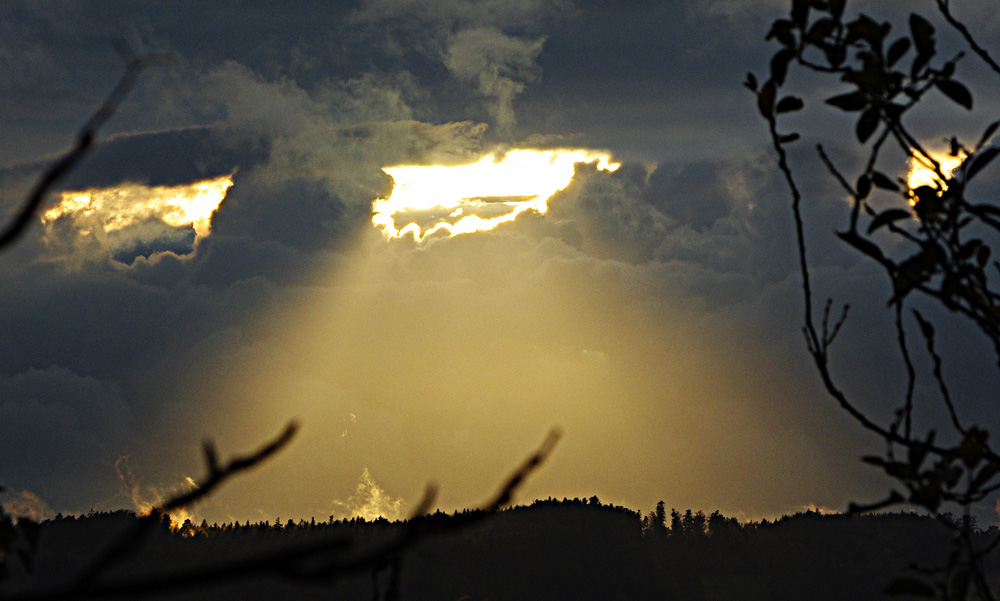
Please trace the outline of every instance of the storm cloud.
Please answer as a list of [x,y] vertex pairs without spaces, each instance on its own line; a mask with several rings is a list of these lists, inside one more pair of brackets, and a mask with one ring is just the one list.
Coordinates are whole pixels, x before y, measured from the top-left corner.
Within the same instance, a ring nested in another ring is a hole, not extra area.
[[[768,516],[809,504],[834,507],[881,494],[885,483],[856,460],[875,446],[824,396],[803,351],[799,279],[786,189],[767,150],[766,132],[740,79],[767,64],[763,37],[774,7],[750,11],[745,2],[636,2],[617,7],[597,2],[367,0],[350,4],[246,2],[219,9],[208,4],[60,3],[7,2],[0,10],[0,120],[9,137],[0,157],[1,215],[12,214],[29,186],[101,100],[123,68],[110,40],[173,56],[147,71],[94,150],[58,191],[134,185],[174,186],[231,174],[232,186],[211,219],[211,234],[195,243],[192,230],[148,222],[125,249],[67,243],[68,235],[35,223],[24,240],[0,257],[0,485],[37,495],[52,512],[128,506],[129,488],[114,467],[125,456],[140,484],[165,490],[200,474],[199,442],[213,436],[223,453],[247,451],[297,417],[303,433],[285,453],[195,509],[210,520],[329,516],[359,498],[358,479],[393,503],[416,498],[428,478],[438,479],[445,510],[475,505],[554,424],[567,433],[549,464],[525,489],[523,497],[593,496],[645,510],[663,498],[669,506],[715,509],[748,517]],[[402,165],[459,165],[517,147],[602,149],[622,163],[614,172],[579,162],[572,181],[550,199],[547,213],[529,212],[489,232],[426,240],[388,239],[371,223],[373,201],[391,194],[394,184],[383,168]],[[834,240],[848,205],[805,146],[793,158],[811,192],[807,229],[819,293],[875,309],[851,318],[842,336],[843,362],[836,366],[867,410],[888,411],[879,396],[902,371],[894,362],[883,276]]]

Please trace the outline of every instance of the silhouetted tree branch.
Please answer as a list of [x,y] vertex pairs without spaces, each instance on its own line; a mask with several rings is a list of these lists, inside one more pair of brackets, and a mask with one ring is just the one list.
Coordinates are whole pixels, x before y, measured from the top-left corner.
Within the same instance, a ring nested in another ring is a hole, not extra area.
[[[978,237],[1000,233],[1000,208],[993,204],[972,202],[966,191],[971,181],[1000,154],[1000,148],[988,145],[1000,124],[990,123],[971,148],[952,136],[949,154],[962,162],[954,172],[946,172],[941,163],[911,132],[907,114],[934,91],[971,112],[973,95],[954,75],[963,53],[938,63],[934,26],[920,14],[910,14],[907,34],[890,40],[891,26],[862,13],[849,20],[844,17],[846,0],[791,0],[789,16],[775,21],[766,37],[782,46],[772,57],[769,76],[762,84],[750,73],[744,85],[755,94],[760,115],[766,120],[779,168],[791,193],[803,294],[805,343],[828,394],[864,428],[878,435],[887,445],[886,455],[865,457],[865,461],[883,469],[905,492],[894,490],[880,503],[851,506],[851,511],[870,511],[908,502],[939,516],[944,503],[955,503],[965,512],[962,521],[943,520],[956,531],[955,547],[944,570],[923,570],[932,582],[907,577],[895,581],[887,592],[954,599],[995,599],[994,592],[985,575],[983,559],[998,543],[976,546],[971,507],[1000,489],[1000,457],[990,444],[987,429],[964,422],[944,376],[931,319],[914,309],[912,324],[920,330],[932,368],[929,376],[948,417],[955,444],[938,444],[933,424],[918,432],[914,419],[914,389],[918,376],[907,344],[903,307],[918,294],[972,323],[994,350],[1000,366],[1000,292],[990,283],[991,251],[1000,240]],[[855,181],[838,168],[819,144],[819,158],[850,199],[851,209],[846,228],[836,234],[845,243],[883,268],[893,287],[891,303],[900,357],[906,369],[906,390],[891,423],[880,423],[862,411],[837,382],[830,369],[831,344],[847,314],[829,329],[829,299],[820,326],[815,325],[810,267],[807,259],[800,189],[790,168],[785,147],[801,138],[798,133],[779,133],[779,116],[803,110],[806,102],[794,95],[779,96],[791,66],[838,78],[848,89],[824,100],[829,106],[858,116],[853,133],[869,157]],[[912,163],[922,165],[933,174],[933,184],[913,186],[904,178],[893,178],[879,170],[884,142],[892,140]],[[1000,67],[950,11],[949,0],[935,0],[942,17],[961,34],[974,53],[1000,75]],[[871,200],[876,196],[898,200],[881,210]],[[900,258],[900,247],[911,254]]]
[[79,131],[75,144],[66,154],[47,169],[33,187],[24,204],[11,221],[0,233],[0,252],[13,244],[26,230],[40,209],[46,197],[58,182],[64,178],[74,169],[93,147],[98,130],[116,111],[135,85],[141,72],[152,64],[163,59],[161,55],[143,55],[129,60],[125,71],[118,83],[102,104]]
[[91,588],[99,577],[106,573],[110,567],[124,559],[136,551],[143,541],[160,521],[163,514],[190,506],[208,496],[224,481],[232,476],[255,467],[289,444],[298,429],[298,425],[294,421],[289,423],[275,439],[248,456],[235,458],[223,466],[218,465],[214,444],[209,441],[205,442],[205,455],[207,476],[188,492],[180,494],[164,502],[161,507],[153,508],[148,515],[142,517],[130,531],[125,533],[118,542],[112,545],[81,575],[77,588],[84,590]]
[[[293,421],[273,440],[251,453],[220,464],[214,443],[209,439],[202,445],[207,475],[190,490],[169,499],[143,516],[114,543],[107,548],[71,585],[46,591],[21,593],[1,598],[10,601],[70,600],[115,597],[133,597],[195,588],[207,584],[267,574],[303,581],[332,581],[357,571],[376,570],[388,566],[391,571],[387,598],[398,598],[401,553],[420,540],[466,527],[487,517],[493,512],[509,504],[518,488],[549,456],[560,436],[558,428],[551,430],[540,447],[519,466],[480,511],[471,512],[443,525],[419,519],[433,508],[437,490],[434,484],[429,485],[411,517],[397,536],[387,542],[362,551],[356,551],[358,541],[343,536],[314,540],[247,558],[196,567],[180,573],[168,573],[110,582],[106,580],[109,571],[140,549],[144,541],[169,512],[188,507],[206,498],[227,480],[261,464],[289,444],[299,426]],[[12,246],[35,218],[49,192],[76,167],[93,147],[98,130],[117,110],[134,86],[140,73],[163,56],[129,56],[126,71],[114,89],[78,133],[75,146],[41,175],[21,209],[0,235],[0,252]],[[0,505],[0,583],[4,578],[4,555],[18,539],[14,524]],[[31,546],[37,541],[37,523],[22,518],[17,525],[22,531],[31,533]]]
[[[503,482],[494,496],[477,511],[466,512],[446,522],[435,521],[422,517],[433,507],[437,486],[429,485],[409,520],[402,525],[400,532],[387,541],[365,549],[359,549],[359,541],[349,536],[336,536],[305,540],[290,546],[245,558],[201,566],[179,573],[168,573],[111,581],[100,580],[115,562],[136,551],[150,524],[156,524],[158,515],[155,511],[140,522],[141,533],[137,541],[133,531],[112,547],[95,566],[87,570],[83,579],[73,585],[51,590],[5,596],[5,601],[47,601],[138,596],[193,589],[206,585],[228,582],[251,576],[269,575],[300,582],[331,583],[348,575],[389,566],[391,572],[391,582],[397,582],[401,553],[423,540],[461,530],[492,516],[496,510],[508,505],[525,479],[538,469],[552,451],[560,436],[558,429],[553,429],[540,446]],[[253,455],[257,463],[279,448],[290,440],[289,428],[280,437]],[[179,508],[177,497],[163,505]],[[398,589],[398,582],[388,590]]]

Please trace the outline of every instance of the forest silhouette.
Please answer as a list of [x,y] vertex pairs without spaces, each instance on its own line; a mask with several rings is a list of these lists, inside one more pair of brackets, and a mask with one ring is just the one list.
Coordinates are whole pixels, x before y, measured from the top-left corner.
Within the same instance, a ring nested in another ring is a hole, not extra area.
[[[194,579],[202,567],[236,562],[309,544],[338,540],[351,541],[354,553],[394,538],[417,521],[442,533],[419,541],[392,559],[399,574],[396,594],[405,600],[642,599],[728,600],[779,599],[862,599],[896,598],[878,592],[911,565],[937,565],[945,561],[952,532],[937,519],[910,513],[873,514],[852,516],[809,511],[775,520],[740,522],[717,513],[665,511],[663,503],[645,516],[628,508],[603,504],[595,497],[588,499],[549,499],[494,512],[464,528],[449,528],[483,511],[439,512],[398,522],[362,518],[210,524],[172,524],[164,514],[158,527],[130,557],[107,572],[109,581],[142,580],[158,574],[182,574]],[[31,574],[14,561],[11,577],[0,589],[12,599],[44,599],[46,592],[72,581],[95,548],[102,548],[136,523],[137,515],[125,510],[51,519],[40,524],[38,549]],[[250,599],[379,599],[388,591],[390,565],[343,571],[331,582],[252,575],[177,594],[177,598]],[[995,575],[1000,567],[995,558],[987,565],[987,572]],[[995,526],[976,535],[984,539],[997,535]]]
[[[935,368],[931,374],[954,429],[951,441],[939,442],[933,428],[916,425],[913,392],[917,376],[906,344],[903,305],[920,294],[977,326],[1000,355],[1000,291],[988,287],[991,242],[962,238],[971,222],[990,235],[1000,232],[1000,208],[966,201],[965,185],[1000,154],[991,141],[1000,123],[988,124],[978,143],[968,148],[952,137],[950,155],[965,157],[959,175],[949,174],[904,128],[902,116],[935,89],[966,110],[972,110],[972,94],[953,77],[959,57],[936,66],[934,28],[919,15],[910,16],[908,33],[883,50],[891,28],[864,15],[845,23],[843,0],[792,0],[790,18],[776,21],[768,37],[780,44],[765,81],[749,74],[746,83],[768,125],[778,163],[792,196],[801,268],[807,348],[828,393],[858,424],[887,442],[887,456],[868,456],[866,461],[882,469],[902,490],[871,506],[852,506],[850,515],[807,512],[773,521],[741,522],[717,513],[668,510],[662,501],[648,514],[590,499],[551,499],[509,508],[515,489],[547,458],[559,436],[555,431],[481,509],[431,514],[435,494],[431,486],[409,521],[363,519],[216,524],[172,523],[167,512],[199,502],[232,476],[259,464],[288,444],[297,429],[294,423],[254,453],[222,463],[211,442],[203,447],[207,475],[196,487],[143,517],[127,510],[16,523],[0,510],[0,597],[6,599],[109,598],[172,594],[178,598],[253,599],[308,599],[334,596],[352,599],[622,599],[747,600],[760,599],[995,598],[992,587],[1000,571],[1000,530],[978,528],[969,508],[1000,491],[1000,454],[992,449],[986,428],[960,420],[942,371],[932,322],[916,310],[912,317]],[[826,99],[826,104],[859,116],[854,133],[862,147],[872,139],[870,161],[852,184],[819,146],[819,156],[852,202],[852,214],[843,241],[884,268],[893,286],[892,303],[909,384],[893,422],[880,425],[856,407],[834,380],[830,367],[830,348],[847,316],[846,306],[838,318],[831,300],[815,311],[800,208],[802,197],[785,149],[801,138],[797,132],[779,133],[778,115],[804,110],[803,98],[779,95],[790,66],[838,76],[856,90]],[[114,113],[148,60],[132,60],[121,82],[80,133],[76,146],[44,174],[11,224],[0,233],[0,249],[12,244],[33,221],[47,194],[92,148],[98,128]],[[898,141],[909,157],[934,167],[936,185],[911,186],[874,169],[884,141]],[[911,257],[890,257],[871,239],[880,229],[915,245]],[[943,17],[967,39],[969,48],[1000,76],[1000,68],[949,13],[947,0],[937,0]],[[876,191],[901,196],[905,204],[877,211],[867,200]],[[921,508],[924,513],[863,513],[904,503]],[[893,70],[893,65],[911,55],[909,73]],[[955,518],[944,507],[958,507],[964,514]],[[826,63],[817,64],[810,57],[821,52]]]

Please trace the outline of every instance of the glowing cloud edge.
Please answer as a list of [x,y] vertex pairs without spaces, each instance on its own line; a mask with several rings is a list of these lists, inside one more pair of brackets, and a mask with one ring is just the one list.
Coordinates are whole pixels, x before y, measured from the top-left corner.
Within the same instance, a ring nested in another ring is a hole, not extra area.
[[[375,199],[372,205],[372,222],[389,239],[411,235],[418,243],[444,230],[450,236],[492,230],[501,224],[513,221],[523,212],[530,210],[543,214],[547,212],[549,199],[572,181],[576,163],[597,163],[598,170],[612,172],[620,167],[620,163],[612,161],[611,154],[605,151],[573,148],[556,149],[513,149],[502,154],[487,153],[477,161],[457,166],[407,165],[386,167],[382,170],[394,179],[394,188],[388,197]],[[467,208],[483,205],[482,199],[488,197],[527,197],[527,200],[503,203],[511,207],[509,212],[489,218],[472,215],[463,216],[453,223],[439,221],[423,231],[415,221],[397,228],[395,218],[397,214],[415,210],[445,209],[453,216],[459,215]]]

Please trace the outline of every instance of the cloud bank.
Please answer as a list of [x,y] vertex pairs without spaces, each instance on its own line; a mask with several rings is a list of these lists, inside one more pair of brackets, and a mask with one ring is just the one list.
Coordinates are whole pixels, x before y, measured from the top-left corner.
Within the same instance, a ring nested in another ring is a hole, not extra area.
[[[0,454],[0,484],[38,496],[54,512],[119,507],[125,502],[114,462],[127,454],[138,486],[168,489],[198,475],[201,439],[216,438],[222,453],[247,451],[295,416],[304,424],[301,435],[288,451],[194,510],[211,521],[329,516],[331,499],[343,499],[358,516],[381,487],[392,492],[378,511],[397,512],[436,478],[445,510],[477,505],[553,424],[567,432],[551,461],[521,497],[587,496],[646,510],[662,498],[670,505],[760,517],[811,504],[835,508],[880,494],[885,484],[856,461],[874,445],[824,397],[802,351],[799,290],[787,197],[764,148],[764,134],[737,82],[765,61],[756,49],[767,15],[737,20],[735,3],[637,3],[626,10],[588,3],[370,1],[349,5],[265,3],[220,16],[194,2],[184,10],[112,4],[44,12],[25,1],[6,4],[2,20],[33,34],[3,37],[10,77],[0,85],[12,147],[0,153],[0,188],[6,215],[121,70],[104,40],[123,31],[178,58],[144,78],[98,148],[64,186],[68,189],[174,186],[232,174],[232,185],[196,246],[192,230],[160,230],[161,215],[149,215],[122,255],[99,245],[67,243],[69,222],[34,227],[26,240],[0,259]],[[392,193],[389,165],[460,165],[516,147],[608,150],[623,165],[613,173],[577,163],[571,183],[552,197],[546,215],[528,212],[488,233],[389,241],[371,224],[372,202]],[[891,325],[880,310],[889,294],[879,273],[839,246],[830,234],[847,207],[806,150],[795,158],[811,191],[808,237],[820,293],[877,309],[849,320],[837,369],[864,407],[878,413],[902,368],[891,361]]]

